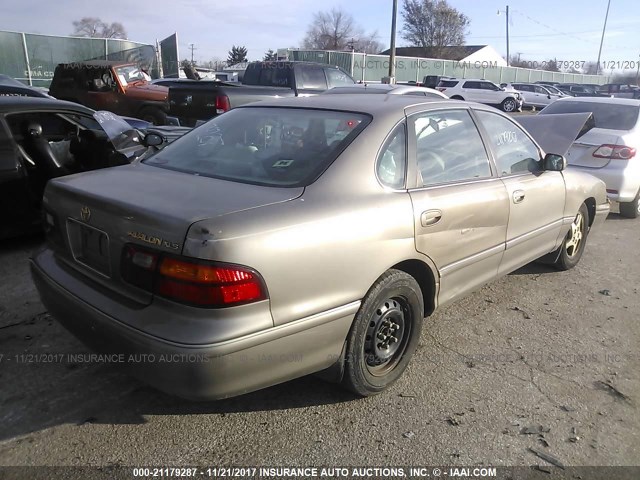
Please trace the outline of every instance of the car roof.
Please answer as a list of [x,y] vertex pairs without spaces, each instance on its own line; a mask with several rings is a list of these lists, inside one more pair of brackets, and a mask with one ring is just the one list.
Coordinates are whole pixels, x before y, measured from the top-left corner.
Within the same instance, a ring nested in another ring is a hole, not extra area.
[[76,103],[59,100],[51,98],[41,97],[28,97],[9,96],[5,97],[0,97],[0,112],[8,113],[15,110],[24,111],[53,110],[74,110],[78,112],[85,113],[90,115],[94,113],[94,110]]
[[130,65],[137,65],[133,62],[121,61],[97,60],[93,60],[89,61],[76,62],[62,63],[57,66],[63,66],[66,68],[79,68],[84,66],[101,67],[121,66]]
[[640,100],[636,99],[621,98],[613,97],[568,97],[566,98],[559,99],[556,101],[568,102],[591,103],[616,104],[621,105],[625,105],[640,106]]
[[467,102],[453,102],[448,99],[442,98],[400,95],[360,94],[358,95],[321,95],[306,97],[289,97],[259,102],[241,106],[237,108],[283,107],[296,108],[322,109],[354,112],[375,115],[394,114],[404,114],[405,109],[414,106],[423,105],[435,108],[450,107],[466,103]]
[[437,90],[430,88],[413,85],[388,84],[376,83],[365,83],[363,84],[357,84],[335,87],[326,91],[325,93],[349,93],[355,91],[375,91],[372,93],[399,92],[397,93],[408,92],[420,92],[442,94]]

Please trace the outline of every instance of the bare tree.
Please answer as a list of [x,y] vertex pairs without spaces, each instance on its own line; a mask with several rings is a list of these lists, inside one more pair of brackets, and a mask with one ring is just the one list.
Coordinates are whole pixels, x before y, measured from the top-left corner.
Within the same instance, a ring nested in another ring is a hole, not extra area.
[[557,62],[555,59],[551,59],[544,62],[542,69],[543,70],[553,72],[560,72]]
[[413,46],[426,47],[435,47],[456,46],[464,44],[470,20],[467,16],[450,6],[446,0],[405,0],[401,14],[403,19],[402,37]]
[[339,8],[334,8],[329,11],[321,11],[314,14],[312,22],[309,26],[303,42],[303,48],[325,50],[354,50],[367,53],[377,53],[383,48],[378,40],[378,32],[365,33],[364,29],[357,25],[352,15]]
[[127,38],[127,34],[122,24],[118,22],[108,24],[96,17],[83,17],[82,19],[72,22],[74,29],[73,35],[82,37],[101,38],[118,38],[125,39]]
[[597,62],[586,62],[583,67],[582,70],[584,74],[595,75],[598,73],[598,69]]

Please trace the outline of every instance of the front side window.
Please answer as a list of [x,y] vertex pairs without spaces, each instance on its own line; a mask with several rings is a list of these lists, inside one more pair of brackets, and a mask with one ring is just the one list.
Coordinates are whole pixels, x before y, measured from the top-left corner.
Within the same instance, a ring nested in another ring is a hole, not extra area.
[[529,172],[537,172],[541,170],[541,161],[539,149],[518,125],[498,114],[484,111],[476,111],[477,115],[489,136],[490,142],[495,154],[499,175],[504,176]]
[[381,183],[386,186],[397,189],[404,186],[406,167],[407,163],[406,140],[406,128],[404,124],[400,124],[387,140],[384,145],[377,161],[376,170],[377,175]]
[[178,139],[144,162],[146,164],[201,176],[205,176],[243,183],[279,187],[297,187],[310,185],[322,173],[366,126],[370,120],[369,116],[355,113],[294,108],[240,107],[213,119]]
[[489,159],[480,135],[470,115],[467,110],[450,110],[419,114],[412,118],[416,137],[416,153],[418,176],[418,186],[426,187],[443,183],[466,181],[490,177],[491,171]]

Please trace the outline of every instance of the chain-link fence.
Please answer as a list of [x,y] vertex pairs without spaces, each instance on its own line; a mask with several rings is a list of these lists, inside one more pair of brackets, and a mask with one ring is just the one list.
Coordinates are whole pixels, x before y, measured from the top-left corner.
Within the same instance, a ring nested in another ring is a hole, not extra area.
[[156,69],[155,47],[126,40],[52,36],[14,32],[0,31],[0,72],[30,85],[44,87],[48,87],[53,77],[56,65],[60,63],[66,63],[98,59],[129,61],[144,64],[151,70]]
[[[421,82],[424,77],[430,75],[448,76],[462,78],[482,78],[496,83],[554,81],[564,83],[581,83],[604,84],[609,82],[609,76],[576,74],[513,67],[499,66],[495,62],[483,61],[471,61],[471,62],[409,57],[396,57],[396,82]],[[356,81],[380,82],[382,78],[388,76],[389,64],[389,56],[347,52],[290,49],[287,51],[289,60],[311,61],[339,66],[351,74]]]

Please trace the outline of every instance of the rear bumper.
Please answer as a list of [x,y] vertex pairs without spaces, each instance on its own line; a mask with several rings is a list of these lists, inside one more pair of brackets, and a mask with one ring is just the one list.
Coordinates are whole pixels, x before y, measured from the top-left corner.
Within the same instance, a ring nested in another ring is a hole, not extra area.
[[322,370],[334,364],[341,354],[343,345],[360,302],[356,302],[287,324],[219,343],[200,345],[174,343],[145,333],[121,322],[87,303],[52,278],[47,272],[48,264],[55,261],[50,251],[44,250],[30,262],[31,273],[45,307],[62,325],[91,348],[99,352],[117,355],[119,360],[134,376],[160,390],[186,398],[208,400],[225,398],[249,392]]
[[630,202],[634,200],[640,189],[640,169],[624,161],[611,160],[607,165],[601,168],[592,168],[570,165],[570,168],[584,172],[596,177],[604,182],[606,186],[608,198],[613,201],[622,202]]

